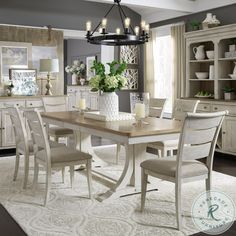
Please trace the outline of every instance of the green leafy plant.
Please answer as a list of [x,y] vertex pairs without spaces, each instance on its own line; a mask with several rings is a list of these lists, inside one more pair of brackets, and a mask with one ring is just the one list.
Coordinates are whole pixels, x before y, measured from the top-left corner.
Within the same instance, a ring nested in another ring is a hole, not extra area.
[[200,28],[201,22],[197,21],[194,21],[194,20],[190,22],[190,24],[192,28],[192,30],[199,30]]
[[235,91],[235,89],[231,87],[227,87],[223,88],[223,91],[226,93],[234,93]]
[[103,92],[114,92],[115,90],[119,90],[127,84],[127,78],[122,75],[127,67],[127,64],[124,62],[121,63],[116,61],[112,61],[111,63],[106,63],[109,67],[109,72],[107,75],[105,71],[105,66],[103,63],[94,61],[91,70],[94,70],[95,74],[95,76],[90,79],[89,84],[92,88],[94,92],[94,90],[99,90]]

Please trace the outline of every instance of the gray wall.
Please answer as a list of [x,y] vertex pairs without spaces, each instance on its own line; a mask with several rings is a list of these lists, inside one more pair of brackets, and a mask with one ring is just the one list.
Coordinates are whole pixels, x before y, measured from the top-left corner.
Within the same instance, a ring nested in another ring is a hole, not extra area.
[[[110,4],[98,3],[79,0],[42,0],[38,1],[34,0],[0,0],[0,24],[13,24],[43,27],[42,26],[50,25],[55,28],[81,30],[85,30],[86,21],[90,20],[96,24],[101,19],[111,6]],[[108,18],[109,22],[108,25],[108,31],[113,31],[118,27],[122,27],[118,11],[114,10]],[[123,111],[129,111],[129,91],[120,91],[120,109]],[[141,16],[127,7],[124,7],[125,12],[131,19],[132,25],[139,25],[141,20]],[[140,75],[139,79],[140,83],[139,90],[143,90],[143,58],[140,59]],[[65,42],[64,46],[69,48],[65,48],[65,52],[71,50],[70,42]],[[66,64],[71,62],[70,55],[67,55],[67,60],[65,60],[65,64]],[[70,54],[75,53],[71,51]]]
[[[38,1],[34,0],[0,0],[0,23],[11,24],[25,25],[36,26],[41,26],[52,25],[52,27],[58,28],[84,30],[85,28],[86,21],[90,20],[93,22],[98,22],[103,17],[105,13],[111,6],[111,4],[100,3],[78,0],[42,0]],[[117,27],[121,27],[120,17],[118,11],[113,10],[107,19],[109,19],[108,30],[113,30]],[[124,7],[126,14],[132,19],[132,24],[139,25],[141,17],[135,12],[126,7]]]
[[232,4],[227,6],[213,9],[197,13],[179,17],[163,21],[153,23],[150,25],[152,29],[153,28],[160,26],[166,25],[178,22],[183,21],[186,23],[186,31],[191,31],[190,21],[197,21],[202,22],[206,17],[206,13],[210,12],[216,15],[217,17],[217,19],[219,19],[221,23],[221,25],[224,25],[236,23],[236,4]]
[[[97,56],[97,58],[100,62],[101,56],[101,46],[99,45],[94,45],[88,44],[86,40],[72,39],[66,40],[67,42],[67,50],[66,55],[67,59],[66,64],[67,64],[71,65],[75,59],[77,59],[84,62],[86,65],[86,57],[91,56]],[[67,84],[70,85],[71,85],[71,75],[69,74],[65,74],[65,76],[67,79]]]

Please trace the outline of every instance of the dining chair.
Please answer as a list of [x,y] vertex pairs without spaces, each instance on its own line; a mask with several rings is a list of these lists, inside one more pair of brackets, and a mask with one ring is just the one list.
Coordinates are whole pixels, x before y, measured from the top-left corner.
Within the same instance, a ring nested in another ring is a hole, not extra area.
[[[149,105],[149,116],[151,117],[155,117],[162,118],[164,113],[164,109],[166,104],[167,99],[157,98],[150,98]],[[120,155],[121,147],[122,144],[118,143],[117,145],[116,143],[116,164],[118,164]]]
[[149,105],[149,116],[151,117],[155,117],[162,118],[164,113],[164,109],[166,104],[167,99],[165,98],[150,98]]
[[[188,113],[184,121],[178,147],[177,157],[175,156],[164,158],[159,158],[149,159],[141,163],[141,171],[142,175],[141,188],[141,211],[144,211],[148,175],[164,180],[175,183],[175,197],[176,213],[177,227],[180,231],[182,227],[181,208],[182,183],[190,182],[198,180],[205,179],[207,191],[211,189],[212,171],[213,159],[216,142],[224,117],[227,113],[227,110],[222,112],[208,113]],[[196,160],[202,158],[206,158],[206,162],[203,163]]]
[[[194,113],[195,113],[198,105],[200,101],[198,100],[192,100],[176,99],[175,101],[173,110],[172,115],[172,119],[181,121],[182,123],[184,119],[187,113],[187,112]],[[163,157],[168,156],[168,151],[169,153],[169,155],[172,156],[174,150],[177,150],[179,140],[177,139],[175,140],[170,140],[162,141],[151,143],[148,144],[148,147],[150,147],[154,149],[157,149],[159,158],[160,157]]]
[[[14,107],[8,107],[7,110],[10,117],[12,123],[15,136],[16,148],[16,158],[14,174],[13,181],[16,181],[19,169],[20,155],[24,155],[24,171],[23,188],[25,189],[27,185],[29,172],[29,157],[34,155],[33,144],[31,137],[28,135],[26,127],[25,120],[23,116],[23,112],[16,106],[12,106]],[[53,147],[64,146],[61,144],[59,144],[55,142],[50,141],[50,146]],[[64,178],[63,176],[62,179]]]
[[[53,97],[47,96],[43,96],[42,99],[45,112],[51,112],[68,111],[68,97],[66,96],[57,96]],[[73,130],[56,126],[54,125],[50,125],[48,128],[48,132],[50,137],[54,138],[54,141],[58,142],[59,140],[59,138],[65,137],[67,140],[67,144],[68,142],[68,138],[74,134],[73,131]]]
[[70,169],[70,177],[71,185],[73,188],[74,176],[74,166],[82,164],[86,166],[87,172],[88,189],[89,193],[89,198],[91,198],[91,182],[92,178],[91,173],[91,163],[92,157],[90,154],[75,150],[64,145],[60,147],[50,148],[49,143],[47,136],[45,127],[43,125],[42,119],[40,113],[37,111],[27,111],[24,113],[30,128],[31,133],[34,146],[35,162],[34,176],[34,180],[33,185],[35,190],[38,180],[39,166],[43,166],[46,171],[46,192],[44,202],[44,206],[48,202],[50,187],[51,189],[51,176],[53,168],[64,168],[68,166]]

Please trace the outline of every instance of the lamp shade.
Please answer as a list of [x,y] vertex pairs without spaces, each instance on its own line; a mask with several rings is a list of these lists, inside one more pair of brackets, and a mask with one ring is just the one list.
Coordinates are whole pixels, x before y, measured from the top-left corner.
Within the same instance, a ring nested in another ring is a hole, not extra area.
[[58,59],[40,59],[40,72],[59,72],[59,63]]

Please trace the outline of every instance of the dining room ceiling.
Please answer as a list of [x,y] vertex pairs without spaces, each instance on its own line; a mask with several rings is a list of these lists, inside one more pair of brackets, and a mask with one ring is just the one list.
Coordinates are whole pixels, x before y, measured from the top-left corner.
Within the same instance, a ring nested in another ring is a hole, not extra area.
[[[141,15],[142,19],[146,20],[149,23],[151,23],[169,19],[181,16],[206,10],[224,6],[236,3],[236,0],[207,0],[121,0],[121,4],[126,6],[133,10]],[[86,1],[110,3],[114,3],[114,0],[84,0]]]

